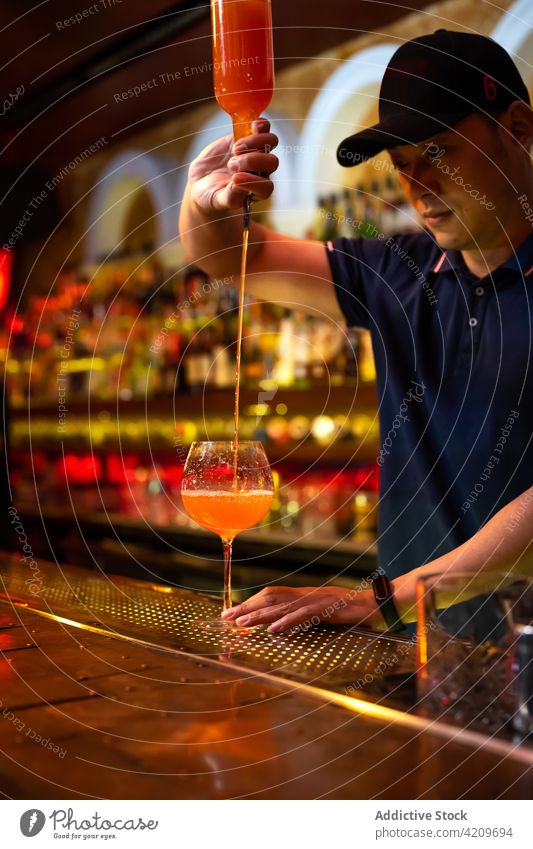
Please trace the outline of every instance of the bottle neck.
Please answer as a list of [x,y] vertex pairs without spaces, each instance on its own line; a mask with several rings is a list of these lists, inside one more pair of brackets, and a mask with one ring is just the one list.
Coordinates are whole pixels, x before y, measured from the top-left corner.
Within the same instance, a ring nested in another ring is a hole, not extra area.
[[259,116],[250,111],[245,113],[242,113],[232,116],[234,139],[236,141],[252,134],[253,132],[252,124]]

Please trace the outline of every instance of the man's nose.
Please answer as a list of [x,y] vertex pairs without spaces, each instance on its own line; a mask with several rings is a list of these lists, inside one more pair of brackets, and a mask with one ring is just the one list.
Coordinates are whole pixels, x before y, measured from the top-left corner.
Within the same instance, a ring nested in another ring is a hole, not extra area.
[[440,183],[435,166],[431,162],[423,161],[412,165],[408,172],[404,172],[403,176],[404,180],[404,189],[413,202],[419,200],[428,195],[440,195],[441,189]]

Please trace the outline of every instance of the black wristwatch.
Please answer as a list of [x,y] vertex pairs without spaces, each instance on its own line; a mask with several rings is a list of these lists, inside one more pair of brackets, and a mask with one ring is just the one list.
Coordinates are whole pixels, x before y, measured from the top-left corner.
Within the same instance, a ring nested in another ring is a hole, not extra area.
[[373,579],[372,586],[375,599],[387,626],[388,631],[395,632],[403,629],[404,625],[398,613],[398,611],[394,602],[392,586],[389,580],[385,574],[380,573]]

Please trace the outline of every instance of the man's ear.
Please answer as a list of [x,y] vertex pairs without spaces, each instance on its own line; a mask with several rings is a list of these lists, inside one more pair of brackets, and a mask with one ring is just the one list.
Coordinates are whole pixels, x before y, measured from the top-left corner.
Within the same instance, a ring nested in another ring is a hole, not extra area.
[[528,151],[533,143],[533,112],[529,105],[523,101],[517,100],[510,104],[505,115],[505,120],[501,122],[505,125],[513,139],[517,142],[521,149]]

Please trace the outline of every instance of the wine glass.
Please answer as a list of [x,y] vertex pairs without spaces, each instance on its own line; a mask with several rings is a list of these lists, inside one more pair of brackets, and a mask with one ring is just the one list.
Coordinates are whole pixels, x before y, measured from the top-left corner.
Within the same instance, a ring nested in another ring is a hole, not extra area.
[[[231,589],[231,572],[232,544],[236,535],[260,521],[269,511],[274,493],[273,477],[263,446],[259,441],[240,441],[236,443],[231,441],[198,441],[191,444],[184,469],[181,490],[182,499],[185,510],[194,521],[220,536],[223,544],[224,569],[223,612],[232,606]],[[200,627],[210,631],[223,631],[235,626],[218,618],[199,623]]]

